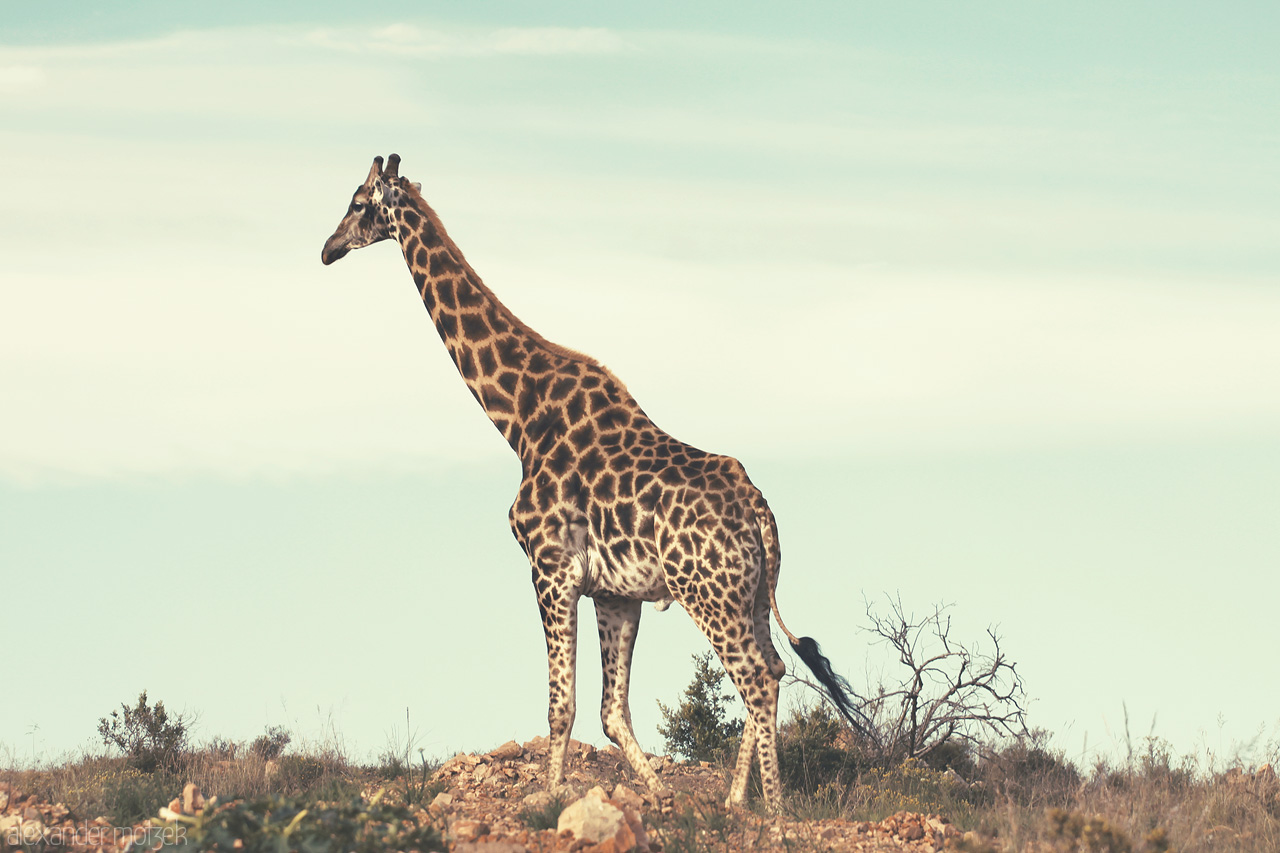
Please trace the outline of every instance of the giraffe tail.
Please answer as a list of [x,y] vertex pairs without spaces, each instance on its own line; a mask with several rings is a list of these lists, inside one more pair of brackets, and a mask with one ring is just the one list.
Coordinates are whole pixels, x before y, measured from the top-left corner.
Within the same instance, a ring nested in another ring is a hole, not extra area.
[[854,699],[861,700],[847,680],[834,671],[830,662],[813,638],[796,636],[788,629],[782,619],[776,600],[776,587],[780,566],[780,550],[775,519],[763,496],[757,490],[755,512],[765,556],[765,581],[768,585],[769,598],[773,616],[796,654],[808,667],[825,690],[841,716],[858,732],[873,742],[878,742],[872,724],[856,705]]

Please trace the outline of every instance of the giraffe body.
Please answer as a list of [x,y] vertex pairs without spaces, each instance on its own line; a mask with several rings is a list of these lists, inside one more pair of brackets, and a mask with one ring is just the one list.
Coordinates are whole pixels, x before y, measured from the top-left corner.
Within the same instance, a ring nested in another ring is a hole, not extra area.
[[603,671],[601,719],[606,735],[621,748],[636,773],[656,792],[663,788],[634,737],[627,703],[630,668],[643,602],[655,602],[660,610],[677,600],[708,638],[744,702],[748,714],[729,797],[731,805],[743,802],[752,759],[759,755],[765,800],[776,804],[780,794],[775,733],[779,683],[785,669],[771,641],[770,611],[794,646],[800,642],[782,624],[774,599],[779,553],[775,522],[766,502],[735,458],[707,453],[676,440],[654,424],[615,375],[592,358],[546,341],[507,310],[473,271],[415,186],[397,175],[399,158],[392,154],[385,172],[378,157],[321,256],[327,265],[354,249],[388,238],[398,241],[421,298],[465,383],[522,462],[523,477],[509,514],[510,528],[528,558],[548,651],[550,751],[549,786],[559,785],[574,718],[577,602],[584,596],[594,599]]

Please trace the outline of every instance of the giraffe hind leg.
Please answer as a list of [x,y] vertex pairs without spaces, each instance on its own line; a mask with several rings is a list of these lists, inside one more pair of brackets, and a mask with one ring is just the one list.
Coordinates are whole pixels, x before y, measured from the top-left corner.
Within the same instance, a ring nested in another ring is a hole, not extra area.
[[655,794],[665,789],[635,737],[629,711],[628,697],[630,669],[643,603],[637,600],[597,599],[595,603],[600,640],[603,677],[603,691],[601,707],[601,720],[605,733],[623,752],[637,775]]
[[744,725],[743,744],[739,751],[727,805],[738,806],[744,802],[753,756],[759,760],[762,786],[765,802],[776,807],[782,797],[777,748],[777,715],[780,681],[773,674],[762,652],[753,640],[730,649],[713,641],[713,645],[746,706],[747,718]]
[[772,641],[772,628],[769,578],[762,576],[754,597],[753,610],[753,624],[755,638],[764,654],[774,678],[781,679],[786,672],[786,668]]
[[694,584],[675,593],[698,627],[708,639],[743,701],[747,714],[743,737],[727,804],[736,807],[744,802],[753,757],[759,757],[764,800],[775,807],[780,801],[781,785],[777,754],[777,715],[780,679],[762,644],[757,641],[754,608],[754,589],[748,578],[740,578],[736,588],[722,591],[714,598],[703,597]]

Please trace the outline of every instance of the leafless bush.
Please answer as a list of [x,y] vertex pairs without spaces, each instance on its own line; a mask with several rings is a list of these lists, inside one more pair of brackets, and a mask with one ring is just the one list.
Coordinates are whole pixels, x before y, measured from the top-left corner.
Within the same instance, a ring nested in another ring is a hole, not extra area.
[[1024,686],[1014,663],[1007,657],[996,629],[987,628],[988,649],[956,640],[946,606],[935,606],[931,612],[919,618],[905,610],[900,598],[889,599],[889,612],[881,615],[870,601],[865,605],[870,632],[893,650],[905,671],[898,685],[881,684],[862,710],[873,721],[883,753],[892,758],[923,758],[942,745],[961,743],[973,746],[992,740],[1027,736]]
[[[861,738],[863,752],[892,763],[907,758],[923,759],[943,747],[967,753],[971,748],[1008,738],[1026,738],[1030,733],[1026,724],[1025,689],[1014,662],[1009,659],[996,629],[988,627],[986,647],[956,640],[947,606],[936,606],[922,618],[907,612],[899,598],[890,598],[888,612],[881,614],[870,601],[866,604],[867,630],[892,650],[902,668],[898,675],[873,688],[870,698],[860,698],[860,712],[866,723],[866,736]],[[789,680],[812,686],[825,701],[828,693],[816,684],[793,674]]]

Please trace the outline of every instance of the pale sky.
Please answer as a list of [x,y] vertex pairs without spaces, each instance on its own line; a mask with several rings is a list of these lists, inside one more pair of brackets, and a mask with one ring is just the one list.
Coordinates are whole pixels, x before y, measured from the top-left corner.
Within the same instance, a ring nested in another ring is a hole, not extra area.
[[[408,709],[428,753],[481,748],[545,733],[545,652],[525,562],[505,523],[520,468],[454,372],[393,245],[377,245],[324,269],[318,254],[374,155],[397,152],[475,268],[514,311],[546,336],[607,362],[659,424],[687,442],[740,457],[775,509],[784,545],[779,601],[790,627],[817,638],[858,688],[891,662],[862,630],[862,599],[898,595],[917,612],[947,602],[968,639],[997,624],[1034,700],[1030,718],[1075,759],[1114,747],[1126,706],[1136,736],[1152,728],[1181,750],[1233,751],[1260,730],[1280,739],[1274,651],[1280,641],[1280,168],[1280,12],[1270,3],[1078,3],[1062,9],[1013,3],[680,4],[380,4],[376,13],[334,3],[236,3],[178,11],[169,3],[4,4],[0,27],[0,586],[23,698],[0,705],[0,755],[50,757],[92,742],[97,719],[142,691],[200,715],[199,735],[249,738],[275,723],[312,738],[336,728],[357,759],[379,752]],[[644,615],[631,701],[641,744],[658,749],[656,700],[676,702],[705,643],[680,609]],[[595,622],[583,610],[576,737],[601,744]]]

